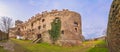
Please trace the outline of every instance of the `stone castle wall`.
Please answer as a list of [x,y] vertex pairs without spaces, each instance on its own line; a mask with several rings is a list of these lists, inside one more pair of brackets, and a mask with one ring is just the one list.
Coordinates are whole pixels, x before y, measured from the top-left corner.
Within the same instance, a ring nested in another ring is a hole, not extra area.
[[32,17],[27,21],[23,23],[21,23],[19,24],[18,22],[18,26],[16,23],[17,30],[20,31],[20,34],[18,34],[24,37],[24,39],[34,40],[37,36],[37,34],[41,34],[43,42],[47,42],[50,43],[52,42],[50,38],[50,36],[48,32],[48,30],[51,30],[51,21],[52,23],[55,18],[59,18],[61,21],[61,32],[60,37],[58,41],[56,43],[60,45],[70,45],[68,44],[73,45],[80,45],[82,42],[84,38],[82,35],[81,22],[81,18],[80,14],[79,14],[75,12],[67,10],[69,9],[64,9],[61,11],[53,10],[50,12],[44,11],[46,12],[42,12],[42,14],[39,13]]
[[120,52],[120,0],[113,0],[113,3],[112,3],[109,15],[109,20],[108,25],[107,34],[108,44],[110,52]]

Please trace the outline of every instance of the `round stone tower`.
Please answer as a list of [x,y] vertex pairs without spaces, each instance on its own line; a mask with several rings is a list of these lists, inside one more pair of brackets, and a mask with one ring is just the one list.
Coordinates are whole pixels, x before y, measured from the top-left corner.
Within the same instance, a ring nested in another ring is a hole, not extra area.
[[[84,39],[84,38],[82,34],[82,27],[80,26],[82,26],[81,22],[81,18],[80,14],[77,13],[73,11],[70,11],[66,9],[65,9],[62,11],[53,10],[46,15],[45,15],[44,19],[45,21],[44,22],[46,26],[46,28],[44,29],[49,30],[51,29],[51,23],[52,23],[54,19],[59,18],[61,21],[61,33],[59,38],[57,42],[56,43],[56,44],[63,45],[69,45],[67,46],[76,45],[81,45],[81,44]],[[42,39],[47,39],[45,38],[44,38]]]
[[108,27],[107,30],[107,37],[109,49],[110,51],[108,52],[120,52],[120,0],[113,0],[113,3],[112,3],[109,15]]

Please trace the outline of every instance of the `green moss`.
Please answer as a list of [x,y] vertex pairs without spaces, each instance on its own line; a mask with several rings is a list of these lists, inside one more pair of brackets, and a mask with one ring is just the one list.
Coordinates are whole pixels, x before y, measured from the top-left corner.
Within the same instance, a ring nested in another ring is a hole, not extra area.
[[56,20],[55,18],[51,24],[51,30],[49,30],[49,34],[51,35],[51,39],[53,40],[53,43],[59,38],[60,34],[61,26],[61,22],[59,18],[56,18]]

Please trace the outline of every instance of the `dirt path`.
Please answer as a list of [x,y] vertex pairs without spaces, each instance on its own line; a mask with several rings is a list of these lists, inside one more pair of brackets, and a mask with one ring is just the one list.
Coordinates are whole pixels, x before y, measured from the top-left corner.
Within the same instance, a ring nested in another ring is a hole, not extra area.
[[[0,46],[1,46],[6,50],[8,50],[10,52],[28,52],[28,51],[19,45],[15,43],[10,40],[9,40],[5,42],[0,42]],[[30,51],[29,50],[29,52],[30,52]]]
[[6,50],[11,51],[9,52],[14,52],[14,43],[9,40],[5,42],[0,42],[0,46],[1,46]]
[[31,52],[29,51],[23,47],[22,48],[19,44],[15,44],[14,48],[14,52]]

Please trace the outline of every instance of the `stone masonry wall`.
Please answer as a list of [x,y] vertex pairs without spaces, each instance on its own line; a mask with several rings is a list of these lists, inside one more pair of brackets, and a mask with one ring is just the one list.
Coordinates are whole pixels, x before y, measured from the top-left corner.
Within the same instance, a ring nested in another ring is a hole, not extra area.
[[37,34],[41,34],[42,38],[41,36],[43,42],[46,42],[51,43],[50,34],[49,36],[48,30],[52,29],[51,28],[51,21],[52,23],[55,18],[59,18],[61,21],[61,34],[59,39],[56,43],[56,44],[63,45],[69,45],[67,44],[72,45],[80,45],[84,39],[83,35],[82,37],[82,32],[81,25],[82,27],[81,22],[81,18],[80,14],[77,13],[73,11],[69,11],[68,9],[64,9],[61,11],[53,10],[50,12],[44,11],[46,12],[42,12],[42,14],[39,13],[32,17],[27,21],[21,24],[22,25],[17,25],[17,30],[20,30],[21,34],[24,38],[25,39],[34,40],[37,36]]
[[109,49],[110,51],[108,52],[120,52],[120,0],[113,0],[113,3],[112,3],[109,15],[109,19],[107,32],[107,36]]

